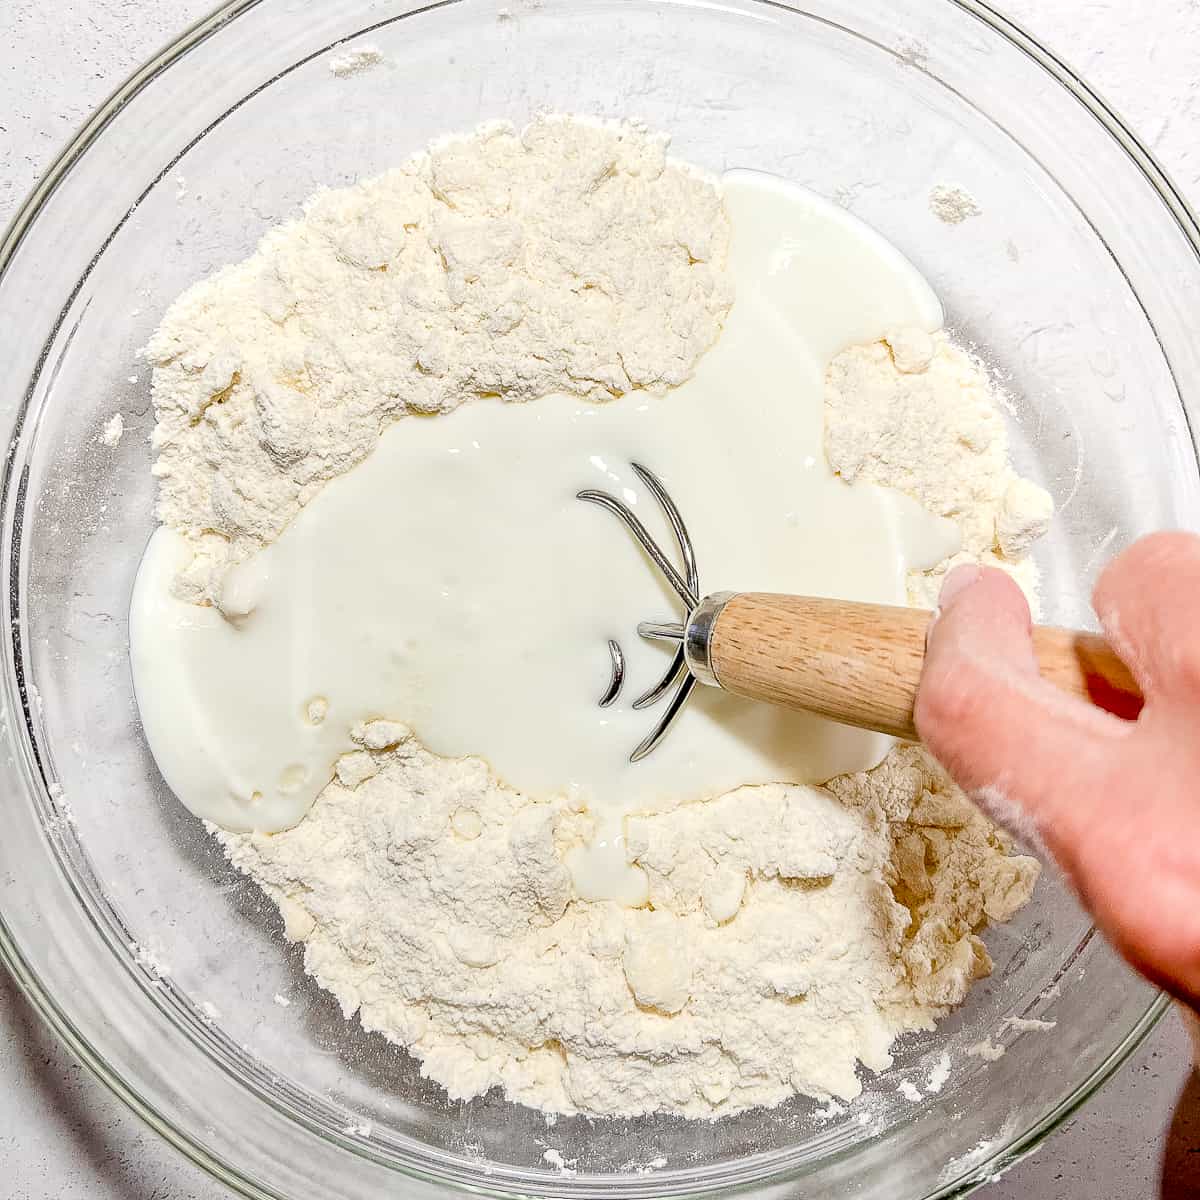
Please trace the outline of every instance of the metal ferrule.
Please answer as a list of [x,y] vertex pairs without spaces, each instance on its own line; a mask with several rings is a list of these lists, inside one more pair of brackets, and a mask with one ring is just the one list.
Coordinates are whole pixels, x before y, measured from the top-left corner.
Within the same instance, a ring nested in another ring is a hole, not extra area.
[[688,668],[698,681],[708,686],[721,687],[711,663],[711,641],[716,624],[726,604],[737,593],[726,591],[714,593],[702,599],[690,615],[686,627],[683,644],[685,661]]

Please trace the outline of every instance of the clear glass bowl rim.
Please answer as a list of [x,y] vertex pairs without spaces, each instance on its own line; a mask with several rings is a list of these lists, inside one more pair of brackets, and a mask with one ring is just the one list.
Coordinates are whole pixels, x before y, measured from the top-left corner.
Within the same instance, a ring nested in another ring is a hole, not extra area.
[[[279,1195],[244,1176],[236,1165],[218,1158],[151,1104],[103,1057],[63,1011],[26,959],[4,916],[0,912],[0,959],[36,1012],[73,1055],[128,1108],[194,1164],[238,1194],[256,1200],[279,1200]],[[190,26],[135,71],[102,102],[59,153],[22,203],[0,241],[0,281],[50,197],[113,119],[130,100],[203,40],[264,2],[260,0],[229,0]],[[1163,203],[1200,261],[1200,222],[1170,177],[1121,117],[1081,76],[1016,22],[980,0],[940,0],[978,20],[1021,52],[1073,97],[1125,153]],[[1158,992],[1138,1022],[1103,1063],[1031,1127],[998,1149],[965,1180],[959,1180],[933,1194],[929,1200],[963,1196],[1033,1152],[1109,1079],[1148,1036],[1169,1007],[1169,997]],[[786,0],[752,0],[766,7],[800,11]],[[436,0],[405,15],[453,4],[459,0]],[[7,460],[0,490],[6,492],[13,463]]]

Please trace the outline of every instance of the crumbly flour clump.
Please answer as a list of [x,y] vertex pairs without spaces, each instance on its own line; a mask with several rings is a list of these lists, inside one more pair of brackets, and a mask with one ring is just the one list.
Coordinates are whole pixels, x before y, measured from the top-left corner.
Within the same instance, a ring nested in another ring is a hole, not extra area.
[[[859,1068],[886,1069],[898,1034],[932,1027],[992,965],[979,933],[1027,901],[1039,873],[917,747],[896,748],[877,769],[817,788],[770,784],[627,819],[627,852],[649,878],[650,905],[637,910],[576,900],[563,857],[591,835],[590,817],[566,799],[539,801],[504,787],[481,761],[434,757],[398,721],[376,720],[355,730],[357,744],[298,827],[273,835],[215,833],[232,861],[278,902],[288,939],[303,943],[306,969],[367,1027],[412,1050],[426,1073],[459,1099],[500,1087],[509,1098],[549,1111],[621,1116],[661,1110],[705,1119],[801,1094],[848,1099],[860,1092]],[[522,401],[560,390],[600,400],[636,387],[658,391],[685,380],[716,337],[733,295],[725,267],[729,228],[715,183],[665,158],[665,141],[637,128],[547,117],[518,134],[499,126],[441,144],[381,178],[315,198],[301,219],[266,235],[256,255],[185,292],[152,341],[161,520],[192,537],[197,561],[179,582],[184,596],[209,599],[227,565],[273,539],[325,482],[365,457],[386,424],[409,413],[439,413],[482,394]],[[1046,496],[1010,471],[1002,421],[984,371],[945,338],[908,330],[838,356],[827,376],[828,460],[842,475],[898,486],[962,526],[965,557],[1002,561],[1030,583],[1024,554],[1049,517]]]
[[956,520],[962,535],[962,552],[927,573],[914,573],[908,584],[913,604],[932,607],[944,572],[961,562],[981,562],[1008,570],[1035,600],[1037,575],[1028,551],[1048,530],[1053,512],[1053,499],[1038,485],[1015,474],[1010,462],[1006,427],[995,390],[984,367],[945,334],[908,329],[891,332],[880,342],[851,348],[836,356],[827,369],[825,385],[825,454],[830,467],[849,482],[865,481],[906,491],[933,514]]

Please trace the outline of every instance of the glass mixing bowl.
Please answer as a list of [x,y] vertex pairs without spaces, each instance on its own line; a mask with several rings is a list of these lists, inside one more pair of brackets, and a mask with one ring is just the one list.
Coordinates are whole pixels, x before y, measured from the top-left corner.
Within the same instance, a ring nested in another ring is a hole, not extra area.
[[[148,372],[136,353],[173,297],[197,276],[242,256],[319,185],[343,183],[393,165],[435,135],[497,117],[522,122],[540,108],[639,118],[673,134],[676,153],[713,171],[736,165],[776,172],[838,199],[896,243],[932,280],[957,335],[976,344],[1008,382],[1017,466],[1053,491],[1060,515],[1041,556],[1047,619],[1085,622],[1090,581],[1103,560],[1146,529],[1196,523],[1200,494],[1189,416],[1200,411],[1200,345],[1187,324],[1200,309],[1200,231],[1155,162],[1083,83],[1020,31],[974,0],[506,0],[407,4],[397,0],[238,0],[186,33],[99,109],[25,205],[0,249],[0,401],[8,448],[3,477],[5,827],[0,843],[1,951],[23,989],[72,1050],[153,1127],[205,1168],[248,1196],[434,1196],[459,1187],[496,1195],[655,1196],[736,1192],[903,1198],[960,1194],[1026,1153],[1113,1071],[1156,1021],[1164,1002],[1120,966],[1051,868],[1020,918],[987,934],[997,970],[935,1034],[902,1040],[893,1071],[865,1078],[863,1099],[843,1113],[803,1100],[718,1121],[547,1119],[494,1097],[452,1104],[400,1050],[346,1022],[281,941],[279,917],[165,790],[140,734],[127,662],[126,613],[135,564],[153,525]],[[956,226],[934,218],[928,192],[943,181],[968,189],[983,212]],[[944,1048],[953,1064],[944,1090],[912,1104],[896,1091],[901,1080],[922,1081]],[[351,78],[330,72],[331,52],[373,43],[385,61]],[[1053,1030],[997,1032],[1008,1015],[1055,1021]],[[99,434],[113,412],[124,414],[125,438],[110,449]],[[989,1036],[1008,1046],[996,1062],[965,1052]],[[554,1149],[572,1170],[547,1165]]]

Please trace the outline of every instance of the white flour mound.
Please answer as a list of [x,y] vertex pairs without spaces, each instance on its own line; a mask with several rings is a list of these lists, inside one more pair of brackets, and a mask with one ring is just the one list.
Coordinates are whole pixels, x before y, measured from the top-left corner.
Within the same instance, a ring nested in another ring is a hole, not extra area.
[[[365,1026],[408,1048],[455,1099],[501,1087],[509,1098],[549,1111],[621,1116],[661,1110],[706,1119],[795,1095],[847,1099],[859,1094],[858,1064],[881,1071],[900,1032],[931,1027],[991,965],[979,931],[1012,915],[1030,896],[1039,868],[981,815],[919,748],[899,747],[876,770],[814,787],[762,785],[627,820],[627,850],[650,880],[649,908],[577,901],[563,856],[591,835],[591,818],[565,800],[538,802],[500,784],[481,761],[436,758],[395,721],[375,721],[354,731],[358,744],[298,827],[273,835],[215,833],[233,862],[279,903],[288,939],[303,942],[306,970]],[[658,390],[685,380],[718,332],[732,295],[724,267],[729,228],[714,184],[664,159],[665,142],[631,126],[600,126],[562,118],[538,121],[519,136],[497,127],[440,146],[380,179],[317,197],[302,219],[267,235],[255,256],[190,289],[172,309],[153,342],[161,519],[195,538],[198,563],[182,582],[193,599],[208,595],[225,564],[275,537],[324,482],[366,456],[384,424],[411,411],[442,412],[477,394],[524,400],[558,390],[602,400],[636,387]],[[1012,476],[996,401],[980,368],[943,338],[902,330],[883,343],[841,354],[827,375],[828,458],[843,475],[895,484],[962,524],[966,555],[1018,562],[1048,516],[1044,494]]]
[[509,1098],[545,1110],[619,1116],[662,1110],[702,1118],[781,1101],[795,1093],[850,1099],[861,1090],[855,1066],[885,1069],[897,1034],[931,1027],[991,965],[977,931],[988,922],[1006,920],[1028,899],[1039,872],[1035,859],[1010,854],[1011,846],[916,747],[897,749],[875,772],[833,780],[827,789],[777,785],[740,789],[718,799],[628,821],[630,855],[648,872],[651,910],[575,901],[562,854],[586,835],[587,819],[561,802],[535,803],[498,783],[481,760],[440,760],[393,726],[388,749],[349,754],[304,821],[284,834],[236,835],[216,831],[232,861],[281,905],[289,937],[304,941],[306,969],[339,1000],[344,1014],[410,1048],[453,1099],[467,1099],[499,1085]]
[[401,167],[357,186],[317,194],[299,219],[267,232],[253,256],[194,285],[173,304],[144,352],[152,365],[160,520],[194,538],[199,553],[178,587],[183,599],[212,599],[225,568],[273,540],[322,486],[369,454],[385,425],[409,413],[440,414],[477,395],[524,402],[557,391],[600,401],[638,388],[658,393],[687,379],[716,336],[733,297],[725,266],[730,226],[713,181],[666,159],[666,139],[631,126],[546,117],[517,134],[500,123],[435,145]]

